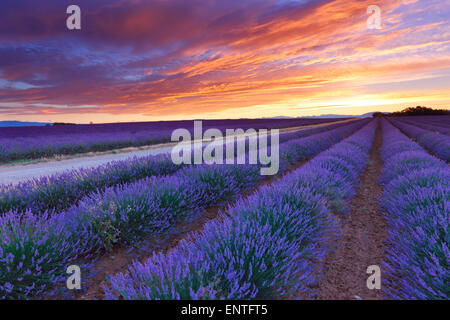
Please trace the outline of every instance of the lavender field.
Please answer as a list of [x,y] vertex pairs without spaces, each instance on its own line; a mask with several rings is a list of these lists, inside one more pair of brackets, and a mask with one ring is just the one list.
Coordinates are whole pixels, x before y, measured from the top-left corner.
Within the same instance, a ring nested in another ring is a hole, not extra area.
[[[84,125],[64,125],[44,127],[18,127],[0,128],[0,163],[5,163],[16,160],[33,159],[56,156],[110,150],[128,147],[136,147],[170,142],[171,134],[176,128],[187,128],[192,131],[192,121],[170,121],[164,122],[124,123]],[[206,120],[202,122],[205,129],[212,128],[226,129],[241,128],[245,130],[249,128],[260,129],[280,128],[302,126],[331,122],[344,119],[259,119],[254,120]]]
[[[272,144],[270,153],[279,152],[279,169],[275,175],[263,176],[260,170],[268,163],[227,163],[175,164],[169,153],[111,162],[94,168],[71,170],[18,183],[0,185],[0,299],[244,299],[432,299],[445,300],[450,298],[449,265],[450,141],[448,116],[367,118],[335,123],[337,119],[206,121],[203,129],[291,128],[301,126],[306,128],[279,133],[277,150]],[[1,162],[167,142],[174,128],[192,129],[192,122],[155,123],[46,127],[0,129]],[[382,272],[381,289],[371,290],[367,284],[367,266],[379,266]],[[67,268],[74,265],[82,269],[80,288],[72,291],[67,285]],[[245,161],[251,158],[250,142],[246,141]]]

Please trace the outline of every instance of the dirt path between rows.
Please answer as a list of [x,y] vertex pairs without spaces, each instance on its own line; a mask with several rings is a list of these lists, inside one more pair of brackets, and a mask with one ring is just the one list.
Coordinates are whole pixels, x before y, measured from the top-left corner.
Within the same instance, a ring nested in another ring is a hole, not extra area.
[[[360,179],[360,186],[357,190],[355,196],[350,203],[350,214],[343,217],[338,217],[341,228],[342,234],[334,246],[334,250],[325,259],[323,274],[319,282],[319,287],[317,299],[326,300],[360,299],[367,300],[382,300],[382,290],[368,290],[367,285],[367,280],[370,275],[366,273],[367,267],[373,265],[381,266],[384,250],[383,248],[387,240],[387,223],[381,213],[379,206],[379,201],[382,194],[382,188],[377,182],[383,166],[379,151],[382,144],[381,129],[378,125],[373,145],[370,151],[370,162]],[[383,286],[383,272],[381,268],[381,286]]]

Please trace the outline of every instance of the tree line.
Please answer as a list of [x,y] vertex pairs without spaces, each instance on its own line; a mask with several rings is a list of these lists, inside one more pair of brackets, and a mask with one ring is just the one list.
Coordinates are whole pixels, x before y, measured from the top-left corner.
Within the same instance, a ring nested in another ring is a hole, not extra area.
[[427,107],[421,106],[418,106],[414,107],[409,107],[404,109],[400,111],[393,112],[389,114],[384,113],[380,112],[375,112],[372,117],[389,116],[387,117],[409,116],[414,116],[435,115],[450,115],[450,110],[446,109],[434,109]]

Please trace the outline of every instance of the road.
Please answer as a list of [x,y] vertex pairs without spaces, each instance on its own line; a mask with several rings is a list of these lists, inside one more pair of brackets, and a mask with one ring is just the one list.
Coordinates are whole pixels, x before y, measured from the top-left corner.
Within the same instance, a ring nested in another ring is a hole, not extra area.
[[[132,157],[142,157],[150,155],[155,155],[165,153],[170,153],[175,143],[168,143],[159,145],[136,148],[130,148],[119,150],[100,153],[87,156],[80,155],[74,158],[64,158],[61,160],[52,160],[28,164],[12,165],[6,165],[0,166],[0,184],[14,184],[34,178],[38,178],[42,176],[46,176],[76,169],[85,168],[92,168],[113,161],[125,160]],[[303,130],[308,128],[329,125],[333,123],[352,121],[350,120],[343,120],[330,123],[320,124],[300,127],[286,128],[280,129],[280,132],[289,132]],[[223,143],[218,139],[216,143]],[[236,137],[238,141],[243,138]],[[202,143],[208,143],[207,140]]]

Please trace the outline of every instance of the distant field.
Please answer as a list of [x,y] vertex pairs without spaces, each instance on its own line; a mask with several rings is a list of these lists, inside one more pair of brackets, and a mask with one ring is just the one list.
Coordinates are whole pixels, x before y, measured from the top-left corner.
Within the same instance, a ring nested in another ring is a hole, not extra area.
[[[16,127],[0,128],[0,163],[4,163],[17,160],[36,159],[58,155],[65,155],[110,150],[128,147],[134,147],[169,142],[173,130],[183,127],[193,132],[193,121],[162,121],[159,122],[123,123],[83,125],[72,125],[41,127]],[[221,130],[238,128],[245,129],[281,128],[303,126],[345,120],[341,118],[337,119],[256,119],[228,120],[203,120],[203,129],[216,128]]]

